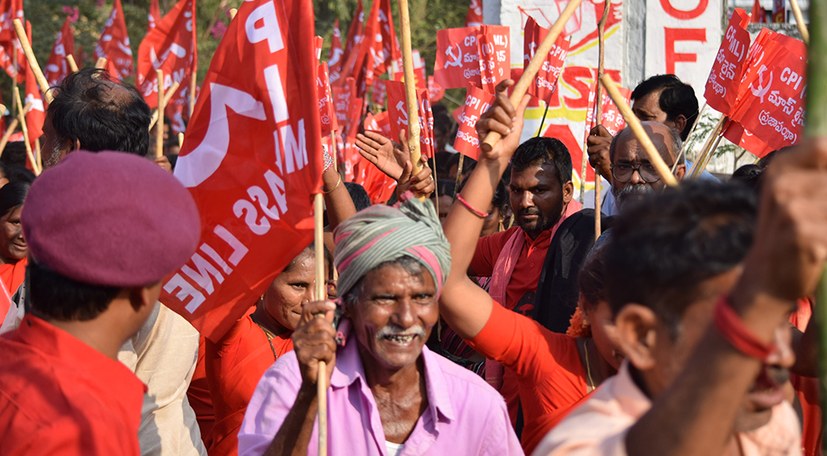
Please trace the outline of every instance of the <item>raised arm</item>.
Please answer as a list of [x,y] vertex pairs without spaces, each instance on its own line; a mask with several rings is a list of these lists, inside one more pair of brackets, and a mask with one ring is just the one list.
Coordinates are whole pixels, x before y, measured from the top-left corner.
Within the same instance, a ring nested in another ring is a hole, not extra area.
[[481,139],[490,131],[496,131],[504,137],[490,153],[481,153],[478,164],[470,176],[456,202],[452,205],[443,228],[451,246],[452,263],[450,273],[442,292],[440,300],[440,312],[448,324],[463,338],[472,338],[478,334],[488,320],[493,304],[491,297],[468,278],[466,273],[473,256],[484,220],[477,212],[486,210],[490,205],[497,185],[519,143],[523,122],[522,116],[529,98],[525,97],[516,110],[509,101],[506,90],[514,81],[508,80],[498,85],[496,101],[481,118],[477,125],[478,134]]
[[325,155],[325,169],[322,176],[323,180],[323,189],[326,209],[329,225],[331,231],[342,222],[357,213],[353,202],[341,176],[333,165],[333,160],[326,150]]
[[[812,142],[799,151],[778,159],[769,172],[762,198],[755,241],[745,263],[743,275],[731,293],[731,306],[747,330],[763,344],[773,344],[798,297],[810,295],[814,290],[827,254],[827,177],[827,143]],[[743,401],[764,363],[772,363],[773,354],[766,360],[750,357],[733,347],[716,327],[712,325],[673,384],[654,402],[653,406],[628,432],[625,441],[628,455],[668,454],[673,455],[722,454],[732,434],[733,425]]]

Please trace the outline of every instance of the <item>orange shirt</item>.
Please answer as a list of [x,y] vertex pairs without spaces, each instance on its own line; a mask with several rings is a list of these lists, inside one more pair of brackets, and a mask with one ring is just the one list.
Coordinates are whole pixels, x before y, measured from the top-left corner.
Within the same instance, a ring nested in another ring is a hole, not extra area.
[[587,394],[586,373],[581,361],[575,338],[552,332],[530,318],[508,310],[495,302],[487,323],[477,336],[468,343],[479,352],[501,363],[515,372],[518,379],[519,396],[523,407],[524,423],[521,442],[526,454],[530,454],[547,432],[562,419],[566,412]]
[[519,228],[515,226],[505,231],[484,237],[479,240],[469,268],[473,275],[483,277],[490,277],[493,273],[494,266],[504,246],[515,231],[520,230],[525,237],[525,241],[519,256],[515,264],[511,277],[506,289],[506,298],[505,307],[515,310],[524,315],[530,315],[534,307],[534,297],[543,266],[551,241],[552,229],[544,230],[533,240]]
[[187,393],[187,397],[191,407],[195,413],[201,436],[205,448],[209,448],[212,442],[211,439],[212,430],[215,420],[215,414],[206,374],[205,356],[206,346],[205,339],[202,334],[199,338],[199,343],[196,364]]
[[210,455],[235,455],[238,451],[238,436],[247,406],[264,372],[274,363],[276,358],[292,350],[293,346],[289,334],[272,338],[272,350],[264,331],[252,319],[249,313],[237,322],[217,344],[206,340],[205,364],[207,379],[214,407],[215,421],[210,438],[212,443],[208,449]]
[[32,315],[26,315],[18,329],[0,337],[0,450],[3,454],[16,455],[56,454],[67,455],[140,455],[138,436],[145,385],[125,366],[116,360],[109,358],[62,330]]

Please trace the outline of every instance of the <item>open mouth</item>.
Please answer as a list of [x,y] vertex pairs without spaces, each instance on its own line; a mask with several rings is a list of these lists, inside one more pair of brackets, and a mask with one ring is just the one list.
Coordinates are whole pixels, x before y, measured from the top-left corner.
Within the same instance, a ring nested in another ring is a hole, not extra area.
[[381,340],[387,341],[400,346],[405,346],[411,344],[418,335],[416,334],[398,334],[394,335],[388,335],[382,336]]

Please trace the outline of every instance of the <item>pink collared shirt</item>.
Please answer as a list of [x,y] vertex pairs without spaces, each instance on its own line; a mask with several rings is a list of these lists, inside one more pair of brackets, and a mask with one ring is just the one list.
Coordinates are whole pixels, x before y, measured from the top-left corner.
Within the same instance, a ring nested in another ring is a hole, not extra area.
[[[470,371],[458,366],[423,347],[422,356],[424,366],[428,406],[418,420],[412,433],[404,443],[401,455],[515,455],[524,454],[510,425],[503,398],[483,380]],[[345,347],[339,349],[328,392],[328,451],[330,455],[387,455],[386,444],[379,412],[365,377],[355,338],[350,337]],[[239,435],[239,456],[259,455],[265,452],[293,404],[302,381],[294,351],[281,357],[264,375],[250,401]],[[315,425],[308,450],[309,455],[317,455],[317,430]]]
[[[553,455],[557,456],[626,455],[625,442],[626,433],[636,421],[650,409],[651,402],[634,383],[629,372],[628,363],[624,361],[617,375],[605,381],[581,406],[577,408],[546,436],[534,452],[534,456]],[[764,426],[753,431],[737,434],[738,444],[725,454],[739,454],[743,456],[774,455],[801,455],[801,433],[796,413],[787,401],[773,407],[771,420]]]

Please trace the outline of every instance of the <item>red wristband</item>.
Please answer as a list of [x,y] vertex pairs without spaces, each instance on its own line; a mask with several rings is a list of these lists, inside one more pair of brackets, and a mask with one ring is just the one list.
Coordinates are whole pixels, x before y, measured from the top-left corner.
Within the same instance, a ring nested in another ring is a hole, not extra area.
[[456,194],[456,199],[469,211],[476,216],[482,219],[487,218],[490,214],[486,212],[481,211],[471,206],[460,194]]
[[774,351],[776,347],[772,344],[768,344],[763,342],[756,337],[731,307],[729,298],[726,296],[721,297],[716,305],[714,315],[714,322],[715,326],[721,335],[737,350],[745,355],[759,360],[764,362]]

